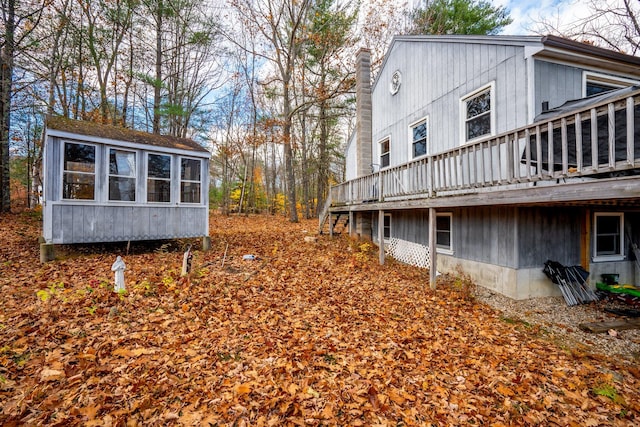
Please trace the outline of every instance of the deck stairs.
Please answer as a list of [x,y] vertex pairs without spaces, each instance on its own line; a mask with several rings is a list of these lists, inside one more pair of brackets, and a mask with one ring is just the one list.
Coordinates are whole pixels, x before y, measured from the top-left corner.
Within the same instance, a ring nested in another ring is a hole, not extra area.
[[320,234],[329,235],[348,233],[349,223],[349,212],[340,212],[332,213],[328,212],[320,226]]
[[329,196],[319,216],[319,234],[330,235],[348,233],[349,225],[349,212],[347,211],[330,212],[331,202],[331,197]]

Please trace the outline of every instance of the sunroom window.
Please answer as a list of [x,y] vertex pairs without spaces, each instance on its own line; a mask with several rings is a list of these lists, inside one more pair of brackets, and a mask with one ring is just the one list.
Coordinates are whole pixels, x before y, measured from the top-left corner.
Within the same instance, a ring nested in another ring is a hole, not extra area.
[[471,141],[486,136],[493,134],[494,97],[493,94],[493,84],[476,91],[465,97],[461,100],[462,106],[463,130],[465,142]]
[[147,174],[147,202],[171,202],[171,157],[167,155],[153,154],[149,153],[147,164],[148,169]]
[[595,230],[594,247],[595,258],[603,260],[612,259],[622,259],[624,256],[624,215],[621,213],[595,213]]
[[136,153],[132,151],[128,151],[111,148],[109,150],[109,200],[114,201],[136,201]]
[[200,203],[201,197],[201,161],[197,159],[181,158],[181,179],[180,183],[181,187],[181,203]]
[[63,177],[63,199],[95,200],[95,175],[96,147],[92,145],[66,142],[64,146]]

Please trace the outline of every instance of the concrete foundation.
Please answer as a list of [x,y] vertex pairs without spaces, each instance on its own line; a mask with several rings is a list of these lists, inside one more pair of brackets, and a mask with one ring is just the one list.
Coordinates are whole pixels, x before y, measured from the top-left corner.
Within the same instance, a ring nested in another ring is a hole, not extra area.
[[455,273],[459,271],[470,276],[478,285],[516,300],[520,300],[538,297],[555,296],[562,296],[561,291],[542,271],[542,266],[538,269],[516,269],[488,264],[475,261],[463,260],[438,253],[437,259],[438,271],[444,273]]

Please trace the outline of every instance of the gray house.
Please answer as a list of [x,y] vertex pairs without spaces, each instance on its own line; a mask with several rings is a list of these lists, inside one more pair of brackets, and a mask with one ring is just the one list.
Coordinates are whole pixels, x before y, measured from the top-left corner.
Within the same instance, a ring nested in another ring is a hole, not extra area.
[[166,239],[195,237],[205,237],[204,244],[208,244],[208,175],[210,152],[191,139],[155,135],[123,128],[61,118],[49,118],[46,124],[44,139],[43,172],[44,179],[43,198],[43,237],[46,245],[80,243]]
[[593,282],[604,273],[617,273],[621,283],[640,283],[640,262],[634,252],[640,239],[640,86],[640,58],[552,36],[404,36],[393,39],[374,84],[370,85],[369,51],[361,50],[357,59],[357,127],[346,151],[346,182],[333,187],[320,223],[332,231],[337,224],[348,222],[350,232],[380,243],[395,239],[428,247],[432,274],[460,269],[472,276],[479,284],[516,299],[561,294],[543,272],[544,262],[550,259],[566,265],[580,265],[590,271]]

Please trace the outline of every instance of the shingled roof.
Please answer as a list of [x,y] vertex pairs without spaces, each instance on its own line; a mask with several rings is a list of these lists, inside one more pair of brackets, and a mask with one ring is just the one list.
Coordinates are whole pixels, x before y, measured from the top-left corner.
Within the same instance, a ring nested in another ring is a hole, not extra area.
[[119,141],[123,141],[154,146],[168,148],[202,152],[209,152],[206,149],[192,139],[175,137],[166,135],[158,135],[124,128],[110,125],[105,125],[87,121],[74,120],[61,117],[49,117],[46,122],[47,129],[81,135],[104,138]]

